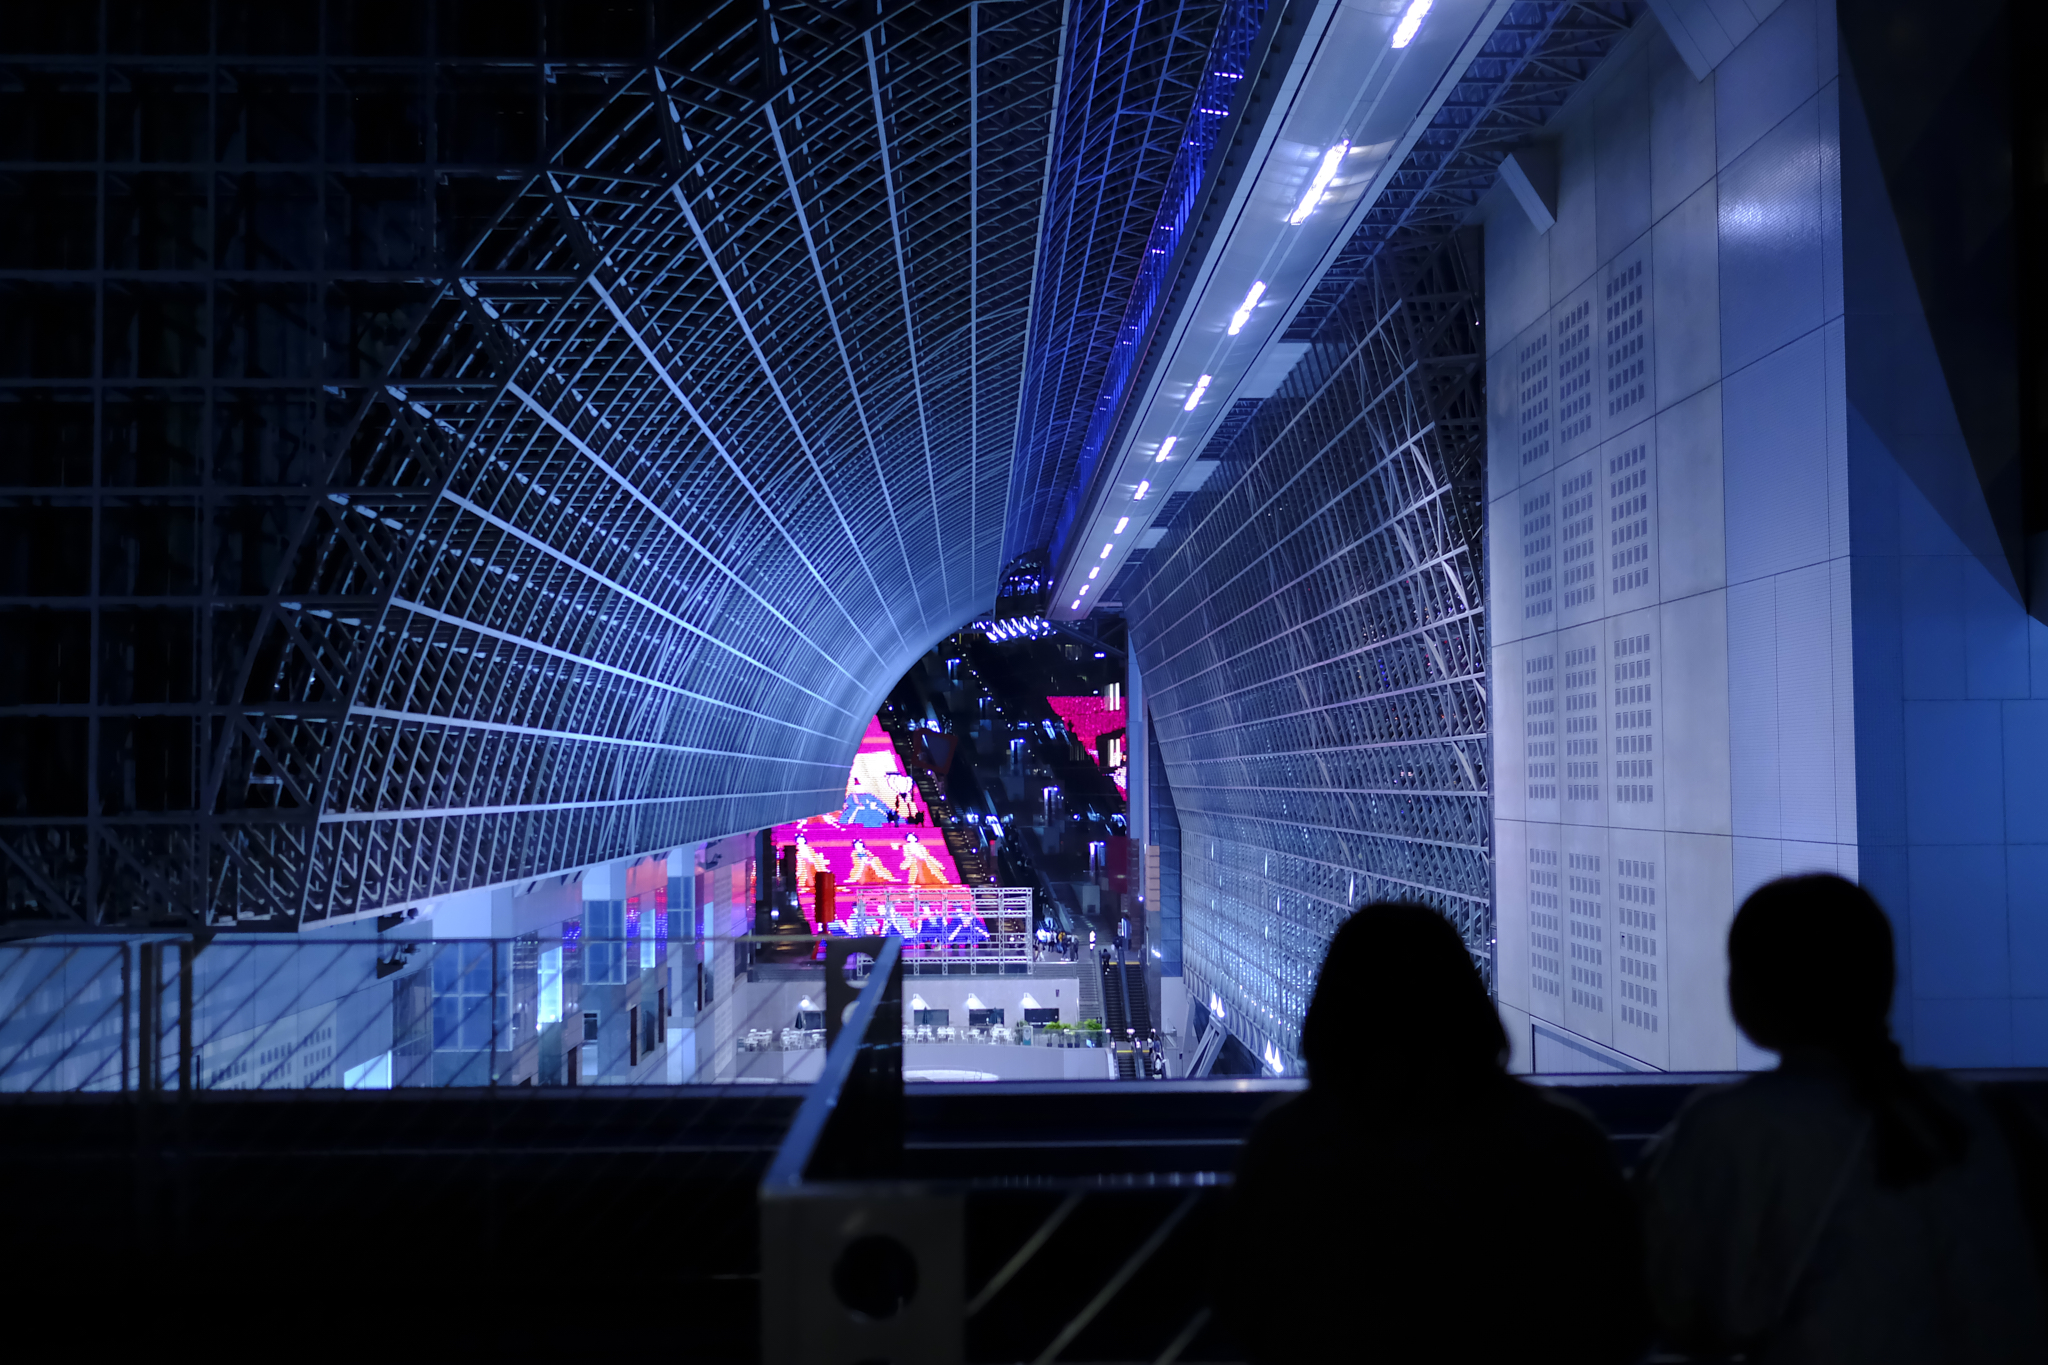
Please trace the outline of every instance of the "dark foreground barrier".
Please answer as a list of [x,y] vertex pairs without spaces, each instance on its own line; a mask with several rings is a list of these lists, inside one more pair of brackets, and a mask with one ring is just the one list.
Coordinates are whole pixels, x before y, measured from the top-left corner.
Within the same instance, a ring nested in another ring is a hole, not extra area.
[[[1228,1265],[1215,1220],[1241,1141],[1260,1111],[1297,1087],[1278,1081],[903,1086],[888,997],[895,976],[885,948],[861,989],[816,1085],[615,1090],[205,1092],[24,1098],[0,1104],[0,1193],[11,1234],[5,1292],[22,1326],[44,1314],[75,1341],[242,1346],[294,1354],[463,1359],[626,1348],[703,1361],[826,1362],[1235,1360],[1240,1352],[1207,1321],[1206,1288]],[[1572,1078],[1561,1086],[1607,1125],[1626,1163],[1708,1076]],[[1972,1076],[2014,1134],[2038,1214],[2048,1079],[2036,1072]]]

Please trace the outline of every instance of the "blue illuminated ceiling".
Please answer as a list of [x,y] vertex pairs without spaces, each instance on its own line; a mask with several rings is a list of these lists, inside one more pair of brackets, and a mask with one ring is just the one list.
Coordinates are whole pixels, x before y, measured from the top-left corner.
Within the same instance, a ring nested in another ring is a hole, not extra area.
[[1055,160],[1049,171],[1046,216],[1031,317],[1031,343],[1019,424],[1006,549],[1013,556],[1048,548],[1076,487],[1085,486],[1138,360],[1142,342],[1184,257],[1184,237],[1216,145],[1236,107],[1249,53],[1267,8],[1265,0],[1227,0],[1223,3],[1133,4],[1125,0],[1088,0],[1073,6]]
[[[0,391],[38,422],[139,431],[140,449],[202,431],[191,485],[114,488],[114,465],[53,496],[108,539],[107,563],[157,565],[153,581],[84,577],[54,589],[109,641],[150,620],[93,693],[8,709],[43,771],[10,767],[0,794],[0,857],[8,915],[56,920],[313,923],[772,824],[834,803],[868,715],[913,659],[995,600],[1062,34],[1062,0],[694,6],[680,31],[662,6],[569,7],[551,28],[444,2],[391,9],[336,0],[307,26],[227,5],[167,19],[139,43],[117,24],[81,56],[1,54],[0,93],[28,129],[110,108],[104,135],[14,138],[9,154],[100,169],[101,218],[127,222],[138,176],[232,174],[224,191],[139,220],[142,252],[110,253],[102,286],[130,312]],[[58,270],[8,300],[39,328],[69,327],[75,289]],[[1116,194],[1136,129],[1118,125],[1075,162]],[[98,376],[143,376],[184,427],[166,426]],[[1161,80],[1150,49],[1121,57],[1129,80]],[[11,607],[42,609],[49,587],[10,581]]]
[[1036,0],[507,7],[333,0],[318,8],[190,5],[132,29],[128,9],[80,13],[78,50],[0,54],[0,174],[65,191],[19,199],[40,226],[10,239],[0,299],[32,359],[0,368],[1,429],[32,434],[0,499],[24,571],[0,582],[12,654],[59,662],[1,696],[0,873],[5,917],[81,922],[313,923],[765,826],[829,803],[873,706],[920,652],[994,603],[1004,562],[1045,545],[1130,371],[1117,346],[1157,325],[1187,224],[1217,137],[1225,78],[1239,73],[1263,5]]

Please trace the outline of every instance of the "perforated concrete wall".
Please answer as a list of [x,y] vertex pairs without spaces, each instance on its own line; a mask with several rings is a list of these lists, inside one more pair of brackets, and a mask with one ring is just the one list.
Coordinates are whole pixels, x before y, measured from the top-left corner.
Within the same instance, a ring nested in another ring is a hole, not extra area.
[[[1972,390],[1934,343],[1874,137],[1828,0],[1785,0],[1698,80],[1654,23],[1645,23],[1553,125],[1559,154],[1557,226],[1542,236],[1503,191],[1487,202],[1491,643],[1495,680],[1499,999],[1538,1067],[1703,1069],[1768,1064],[1734,1029],[1725,1004],[1725,929],[1741,897],[1774,875],[1824,869],[1864,880],[1891,914],[1900,951],[1894,1028],[1914,1059],[1949,1066],[2048,1063],[2048,628],[2029,619],[2000,535],[1980,422],[1965,436]],[[1987,6],[1952,16],[1957,52],[1996,42]]]
[[1724,1005],[1722,940],[1737,897],[1782,868],[1857,871],[1841,361],[1842,337],[1833,19],[1810,3],[1787,3],[1700,82],[1654,23],[1645,23],[1553,125],[1559,168],[1556,227],[1541,236],[1505,191],[1494,192],[1486,225],[1490,422],[1490,560],[1495,696],[1500,1001],[1542,1066],[1718,1069],[1762,1060],[1737,1037]]

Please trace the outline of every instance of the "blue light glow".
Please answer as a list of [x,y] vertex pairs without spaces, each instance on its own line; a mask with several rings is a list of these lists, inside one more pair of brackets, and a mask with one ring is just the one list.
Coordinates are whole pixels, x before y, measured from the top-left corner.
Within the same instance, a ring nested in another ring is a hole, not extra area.
[[563,994],[562,989],[562,971],[563,951],[559,946],[542,949],[538,971],[538,1003],[537,1022],[542,1025],[560,1022],[562,1017]]
[[1391,40],[1391,48],[1404,49],[1413,39],[1431,8],[1432,0],[1413,0],[1396,29]]
[[1288,220],[1291,225],[1300,225],[1313,213],[1333,179],[1350,145],[1347,140],[1338,143],[1326,152],[1316,173],[1294,212]]

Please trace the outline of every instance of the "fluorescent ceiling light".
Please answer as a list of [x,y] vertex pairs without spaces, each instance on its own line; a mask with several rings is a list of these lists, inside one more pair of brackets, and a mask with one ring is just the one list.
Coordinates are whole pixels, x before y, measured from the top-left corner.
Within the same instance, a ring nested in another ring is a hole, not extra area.
[[1119,519],[1114,529],[1113,534],[1121,534],[1127,528],[1130,519],[1127,515]]
[[1078,596],[1070,605],[1070,609],[1078,609],[1080,602]]
[[1091,581],[1097,578],[1102,568],[1099,565],[1092,568],[1088,577]]
[[1107,559],[1112,552],[1114,547],[1112,543],[1106,543],[1101,552],[1098,558]]
[[[1300,225],[1312,214],[1332,181],[1349,145],[1347,139],[1328,149],[1306,192],[1288,221],[1292,225]],[[1417,4],[1427,5],[1428,0],[1417,0]]]
[[1190,412],[1194,411],[1208,389],[1213,377],[1208,374],[1202,374],[1184,404],[1184,411]]
[[1079,590],[1079,594],[1084,596],[1090,589],[1090,584],[1083,584]]
[[1238,335],[1249,320],[1252,312],[1265,292],[1266,287],[1263,281],[1258,281],[1253,284],[1244,301],[1232,316],[1227,331],[1230,336]]
[[1177,440],[1176,436],[1170,435],[1162,442],[1154,462],[1164,462],[1169,458]]
[[1413,40],[1423,20],[1431,9],[1432,0],[1413,0],[1391,38],[1391,46],[1395,49],[1405,48]]
[[1141,480],[1138,484],[1135,492],[1133,496],[1133,500],[1143,500],[1149,490],[1149,480]]

